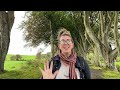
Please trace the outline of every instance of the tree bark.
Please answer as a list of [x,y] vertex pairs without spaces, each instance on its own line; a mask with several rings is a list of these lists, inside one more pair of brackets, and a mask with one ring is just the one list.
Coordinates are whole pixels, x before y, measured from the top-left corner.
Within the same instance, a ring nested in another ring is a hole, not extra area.
[[[102,56],[104,59],[106,63],[106,67],[110,68],[114,66],[114,61],[113,63],[114,58],[118,55],[117,51],[118,52],[120,45],[119,47],[118,37],[117,33],[118,35],[117,25],[118,27],[118,20],[117,22],[118,18],[118,12],[114,12],[116,13],[112,15],[109,15],[109,19],[110,19],[108,24],[107,26],[103,26],[105,25],[103,20],[104,16],[103,18],[103,12],[98,13],[100,14],[100,23],[101,27],[99,31],[101,31],[101,35],[102,39],[100,42],[100,39],[96,37],[94,33],[93,34],[92,29],[89,23],[89,13],[86,11],[84,11],[84,23],[86,30],[86,31],[90,38],[94,43],[96,48],[97,48],[98,53],[100,53],[100,57]],[[113,20],[113,16],[114,18],[114,34],[117,46],[117,49],[112,50],[110,46],[110,43],[108,41],[108,34],[110,31]]]
[[8,50],[10,41],[10,34],[14,21],[14,11],[7,11],[9,12],[4,11],[0,11],[0,72],[4,72],[4,64]]
[[51,57],[54,57],[55,55],[55,47],[54,42],[53,31],[52,26],[52,22],[50,20],[50,24],[51,34],[50,38],[51,50],[51,55],[52,53]]
[[119,38],[118,40],[119,35],[117,34],[119,34],[118,29],[118,12],[115,12],[114,25],[114,37],[116,44],[115,42],[116,46],[117,50],[118,48],[118,52],[120,55],[120,47]]

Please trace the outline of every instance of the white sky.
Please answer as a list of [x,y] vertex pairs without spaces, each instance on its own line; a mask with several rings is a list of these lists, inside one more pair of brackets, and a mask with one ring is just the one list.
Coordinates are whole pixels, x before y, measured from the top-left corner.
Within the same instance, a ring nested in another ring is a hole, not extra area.
[[[12,27],[10,39],[11,39],[10,42],[8,53],[9,54],[14,54],[29,55],[36,55],[36,54],[40,48],[43,48],[44,49],[44,45],[42,45],[36,48],[30,48],[32,47],[28,48],[26,48],[23,46],[27,43],[23,40],[23,31],[19,29],[18,30],[18,26],[24,18],[23,19],[25,12],[26,11],[15,11],[15,19],[13,27]],[[51,47],[49,45],[44,51],[43,54],[51,51]]]

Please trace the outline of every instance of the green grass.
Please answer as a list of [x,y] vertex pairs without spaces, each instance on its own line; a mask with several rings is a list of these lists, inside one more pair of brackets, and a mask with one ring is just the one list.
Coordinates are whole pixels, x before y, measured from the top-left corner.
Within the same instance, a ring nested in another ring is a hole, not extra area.
[[11,61],[10,58],[12,55],[10,54],[8,54],[5,61],[4,67],[5,71],[4,73],[0,73],[0,79],[39,79],[41,77],[41,73],[39,69],[39,65],[42,69],[43,68],[43,64],[41,64],[45,61],[44,59],[40,60],[35,60],[35,56],[33,55],[21,55],[24,60],[20,61]]
[[[22,57],[22,59],[27,60],[35,60],[35,55],[21,55]],[[6,59],[8,61],[9,61],[11,56],[13,55],[11,54],[7,54]]]
[[107,70],[103,70],[103,75],[101,76],[105,79],[120,79],[120,73],[119,73],[115,71]]
[[[5,72],[0,74],[0,79],[39,79],[41,75],[41,73],[38,67],[38,65],[36,68],[36,63],[40,63],[35,61],[35,56],[33,55],[20,55],[23,57],[21,58],[25,60],[23,61],[11,61],[10,58],[12,55],[10,54],[8,54],[6,58],[4,66]],[[30,62],[32,63],[29,63]]]
[[[5,69],[5,73],[0,74],[0,79],[39,79],[41,77],[41,73],[39,69],[39,65],[42,69],[43,68],[43,64],[42,63],[48,59],[46,59],[44,58],[40,60],[35,60],[35,56],[23,55],[21,56],[26,60],[24,61],[11,61],[10,59],[11,55],[8,54],[6,59],[4,67]],[[90,64],[90,68],[95,70],[100,71],[98,70],[102,71],[101,75],[99,76],[102,76],[103,79],[120,79],[120,73],[107,69],[105,69],[98,67],[95,66]],[[116,62],[116,64],[120,66],[120,62]],[[97,73],[96,75],[98,76]]]
[[35,60],[35,56],[33,55],[21,55],[23,59],[28,60]]
[[116,65],[120,66],[120,62],[116,62]]
[[94,65],[90,65],[90,69],[96,70],[99,71],[99,70],[103,72],[98,74],[101,74],[97,76],[100,76],[104,79],[120,79],[120,72],[117,72],[109,69],[105,69],[100,67],[98,67]]
[[7,54],[6,59],[8,61],[9,61],[11,56],[13,56],[11,54]]
[[28,64],[29,61],[6,61],[5,64],[5,73],[0,74],[0,79],[39,79],[41,75],[41,73],[39,69],[39,68],[34,66],[34,63]]
[[90,65],[91,70],[92,69],[101,70],[103,68],[99,67],[98,67],[94,65]]
[[21,68],[22,66],[26,65],[26,61],[5,61],[5,70],[11,71],[12,70],[17,70]]

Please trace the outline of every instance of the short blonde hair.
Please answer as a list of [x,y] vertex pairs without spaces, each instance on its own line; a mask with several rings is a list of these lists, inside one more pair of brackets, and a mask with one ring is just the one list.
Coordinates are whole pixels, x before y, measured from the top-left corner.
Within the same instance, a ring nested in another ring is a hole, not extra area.
[[70,37],[71,37],[72,40],[72,37],[70,33],[71,32],[66,29],[62,27],[63,28],[59,28],[58,31],[58,35],[57,40],[59,40],[61,36],[65,36],[66,35]]

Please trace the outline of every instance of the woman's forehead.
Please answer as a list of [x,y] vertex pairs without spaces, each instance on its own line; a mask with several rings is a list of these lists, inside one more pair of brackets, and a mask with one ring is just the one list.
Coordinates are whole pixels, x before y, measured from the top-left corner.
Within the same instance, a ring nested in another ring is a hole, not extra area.
[[65,39],[63,40],[71,39],[71,37],[66,35],[63,36],[62,37],[61,35],[60,40]]

